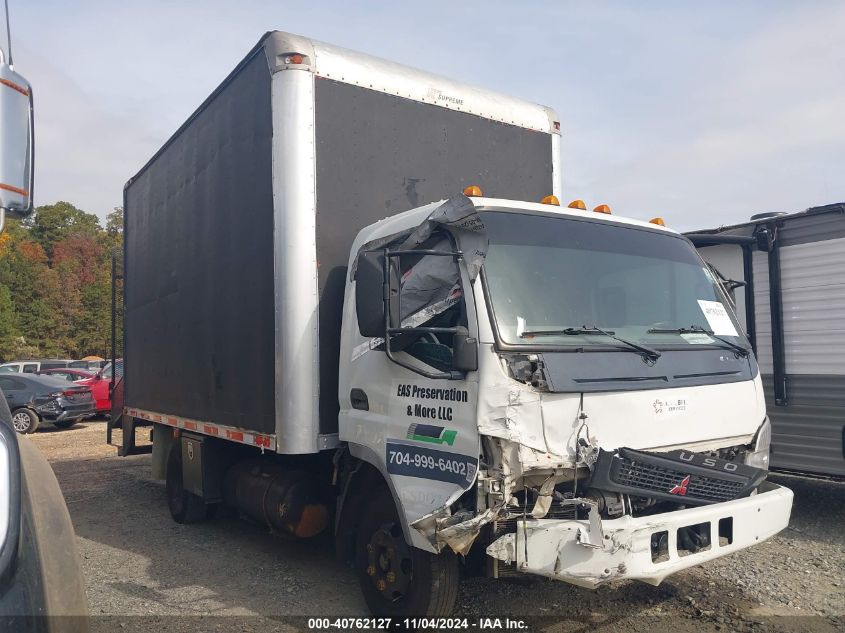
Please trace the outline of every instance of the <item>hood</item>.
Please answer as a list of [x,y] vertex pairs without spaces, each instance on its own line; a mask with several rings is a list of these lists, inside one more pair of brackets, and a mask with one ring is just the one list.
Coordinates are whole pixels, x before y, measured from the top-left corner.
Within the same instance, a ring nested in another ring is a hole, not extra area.
[[644,450],[669,450],[680,447],[703,451],[750,442],[766,415],[759,375],[715,383],[626,390],[559,392],[543,392],[509,377],[496,354],[479,354],[481,381],[479,391],[478,425],[480,434],[506,439],[520,445],[520,458],[525,468],[571,466],[575,455],[576,438],[580,437],[593,446],[609,451],[622,447]]

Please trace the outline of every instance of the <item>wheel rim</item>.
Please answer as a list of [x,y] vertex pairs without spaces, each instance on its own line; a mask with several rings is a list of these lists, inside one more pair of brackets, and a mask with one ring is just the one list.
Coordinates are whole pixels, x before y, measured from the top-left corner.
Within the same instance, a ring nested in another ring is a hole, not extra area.
[[398,602],[407,594],[412,578],[412,569],[411,552],[398,525],[394,524],[385,524],[373,534],[367,546],[367,567],[365,571],[377,591],[389,602]]
[[13,415],[12,419],[13,425],[16,431],[20,432],[24,432],[28,430],[31,424],[31,422],[29,414],[25,412],[18,412]]

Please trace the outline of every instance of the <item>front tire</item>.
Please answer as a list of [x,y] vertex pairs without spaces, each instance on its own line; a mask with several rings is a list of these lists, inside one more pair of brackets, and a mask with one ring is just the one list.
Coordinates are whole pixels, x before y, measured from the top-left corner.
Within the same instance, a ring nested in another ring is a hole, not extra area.
[[33,411],[31,409],[21,408],[12,413],[12,421],[15,431],[21,434],[28,434],[33,433],[38,429],[40,422],[39,416]]
[[430,553],[411,546],[406,542],[391,494],[386,488],[376,492],[364,509],[356,537],[355,564],[365,601],[373,615],[380,617],[441,617],[450,615],[456,600],[459,576],[458,558],[450,551],[439,554]]
[[183,486],[181,451],[181,445],[178,441],[169,453],[166,471],[166,492],[169,511],[174,521],[181,524],[191,524],[203,521],[211,514],[209,508],[201,498],[185,490]]

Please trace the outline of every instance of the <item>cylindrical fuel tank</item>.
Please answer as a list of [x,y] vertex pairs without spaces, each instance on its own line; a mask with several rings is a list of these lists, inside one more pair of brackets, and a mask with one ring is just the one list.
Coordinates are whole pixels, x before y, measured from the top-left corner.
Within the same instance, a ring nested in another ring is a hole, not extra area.
[[325,492],[318,483],[314,474],[299,470],[289,470],[278,464],[250,461],[234,464],[225,475],[224,494],[226,503],[235,507],[247,516],[284,534],[299,538],[308,538],[317,535],[328,525],[329,515]]

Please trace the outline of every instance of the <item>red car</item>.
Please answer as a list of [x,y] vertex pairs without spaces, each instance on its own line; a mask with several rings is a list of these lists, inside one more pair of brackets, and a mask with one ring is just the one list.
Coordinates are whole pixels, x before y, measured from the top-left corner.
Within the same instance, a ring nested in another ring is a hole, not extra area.
[[82,370],[70,368],[57,368],[38,372],[43,375],[49,375],[58,378],[62,378],[70,382],[80,385],[88,386],[91,390],[96,403],[96,413],[109,413],[111,409],[111,402],[109,390],[110,378],[104,378],[102,372],[95,374]]

